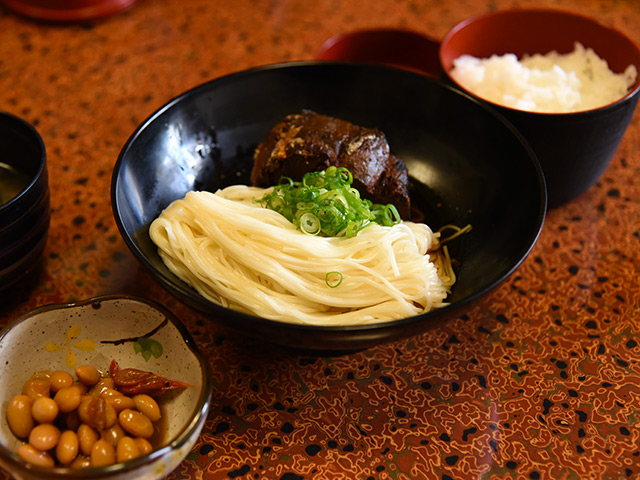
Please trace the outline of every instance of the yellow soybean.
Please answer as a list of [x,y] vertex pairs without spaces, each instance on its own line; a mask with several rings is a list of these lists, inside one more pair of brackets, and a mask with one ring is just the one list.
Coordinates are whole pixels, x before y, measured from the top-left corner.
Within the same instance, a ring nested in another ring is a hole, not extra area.
[[6,414],[9,427],[16,437],[23,439],[28,437],[35,424],[32,414],[32,408],[33,402],[31,398],[26,395],[21,394],[13,397],[7,406]]
[[17,453],[24,461],[33,465],[44,467],[52,467],[56,464],[52,456],[46,452],[39,451],[30,444],[24,444],[17,448]]
[[72,386],[74,382],[72,375],[67,372],[63,371],[55,371],[51,373],[50,378],[51,392],[55,393],[61,389]]
[[41,424],[34,427],[29,434],[29,444],[38,450],[45,451],[52,449],[57,445],[61,434],[58,428],[51,424]]
[[143,414],[137,411],[129,409],[124,409],[118,416],[119,422],[123,429],[135,437],[149,438],[153,435],[154,429],[152,422]]
[[56,457],[61,464],[66,465],[70,465],[77,458],[79,451],[79,440],[76,432],[69,430],[65,430],[61,435],[56,448]]
[[92,386],[97,384],[101,380],[101,375],[98,369],[93,366],[89,365],[82,365],[75,368],[75,373],[79,381],[84,384],[88,386]]
[[92,447],[90,457],[92,467],[98,467],[110,465],[115,463],[116,457],[115,450],[114,446],[107,441],[102,439],[97,440]]
[[89,456],[94,443],[99,439],[98,433],[91,427],[85,424],[81,424],[78,428],[77,434],[78,434],[80,450],[83,455]]
[[156,401],[150,396],[145,394],[140,394],[133,397],[135,404],[137,410],[145,415],[153,422],[157,422],[161,417],[161,413],[160,408]]
[[123,462],[139,457],[141,453],[135,440],[131,437],[124,436],[120,439],[117,444],[116,451],[116,460],[119,462]]
[[57,416],[58,416],[59,410],[58,404],[51,398],[47,397],[38,397],[33,403],[31,412],[32,412],[33,419],[39,423],[53,423]]
[[54,397],[55,402],[57,403],[60,411],[67,413],[73,411],[79,407],[82,396],[81,390],[76,386],[72,386],[63,388],[56,393]]

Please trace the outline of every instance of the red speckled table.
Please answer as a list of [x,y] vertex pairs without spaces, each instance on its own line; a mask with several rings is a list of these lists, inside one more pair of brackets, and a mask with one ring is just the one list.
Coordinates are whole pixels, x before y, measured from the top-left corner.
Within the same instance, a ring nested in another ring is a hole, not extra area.
[[0,108],[27,119],[37,127],[47,145],[51,191],[51,228],[42,266],[35,279],[0,296],[0,325],[40,304],[72,301],[109,293],[128,293],[156,299],[185,321],[200,348],[206,353],[213,373],[213,402],[210,416],[195,448],[169,479],[467,479],[619,479],[640,477],[640,118],[637,113],[608,170],[594,187],[577,199],[549,213],[540,238],[529,257],[511,277],[460,318],[417,337],[347,355],[328,357],[302,356],[247,340],[224,330],[184,306],[155,284],[126,248],[113,221],[109,191],[112,168],[123,143],[139,123],[168,100],[199,83],[252,66],[313,57],[324,40],[340,32],[365,27],[408,27],[440,38],[461,19],[493,9],[532,5],[561,7],[596,17],[619,28],[640,44],[640,4],[635,0],[468,0],[454,3],[435,0],[357,2],[350,0],[294,0],[214,2],[207,0],[139,0],[130,10],[96,23],[63,25],[37,23],[0,8]]

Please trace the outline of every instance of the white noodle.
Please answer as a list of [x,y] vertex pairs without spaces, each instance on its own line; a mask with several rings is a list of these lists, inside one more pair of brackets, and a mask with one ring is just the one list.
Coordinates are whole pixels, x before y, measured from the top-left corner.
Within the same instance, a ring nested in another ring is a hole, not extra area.
[[[182,199],[174,201],[150,226],[149,235],[158,248],[161,258],[171,271],[211,301],[232,309],[283,322],[319,325],[348,325],[372,323],[409,317],[441,307],[455,279],[443,270],[439,272],[429,251],[437,247],[438,237],[426,224],[403,222],[392,227],[369,225],[352,238],[322,237],[302,233],[282,215],[252,202],[253,198],[260,198],[270,190],[238,185],[215,192],[190,192]],[[326,283],[328,272],[339,272],[342,276],[342,282],[333,288]]]

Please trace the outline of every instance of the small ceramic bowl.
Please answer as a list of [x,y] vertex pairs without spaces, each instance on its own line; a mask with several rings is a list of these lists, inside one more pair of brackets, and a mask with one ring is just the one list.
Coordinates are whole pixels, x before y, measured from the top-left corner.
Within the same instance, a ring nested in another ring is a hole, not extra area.
[[574,13],[552,9],[517,9],[493,12],[468,19],[457,25],[444,37],[440,49],[440,62],[446,79],[459,89],[474,95],[455,81],[449,73],[453,67],[453,60],[466,53],[479,58],[487,58],[494,54],[514,53],[519,57],[525,54],[545,54],[553,50],[563,53],[573,52],[575,42],[579,42],[586,48],[591,48],[608,63],[610,70],[620,74],[630,65],[635,65],[638,75],[635,82],[624,96],[611,104],[588,110],[569,113],[539,113],[520,110],[488,102],[496,110],[507,118],[524,136],[535,152],[543,168],[547,184],[549,207],[559,206],[583,193],[601,177],[617,149],[635,110],[640,90],[640,50],[627,36],[615,29],[590,18]]
[[0,150],[2,154],[0,161],[0,290],[7,288],[31,271],[40,259],[46,243],[50,221],[48,177],[45,146],[41,137],[34,127],[25,121],[9,113],[0,112]]
[[[162,479],[180,464],[192,449],[207,418],[211,393],[207,363],[198,351],[194,342],[183,324],[170,312],[163,307],[146,300],[124,296],[103,296],[72,304],[55,304],[40,307],[16,319],[0,332],[0,363],[3,369],[0,378],[0,465],[19,480],[69,479]],[[21,443],[9,428],[6,416],[7,405],[13,396],[20,393],[23,385],[34,373],[44,370],[65,370],[74,375],[74,366],[89,364],[103,370],[108,368],[112,360],[116,360],[121,368],[134,368],[159,374],[166,378],[183,382],[189,386],[166,392],[159,399],[167,418],[165,435],[160,447],[150,454],[126,462],[104,467],[79,469],[39,467],[25,463],[15,452]]]

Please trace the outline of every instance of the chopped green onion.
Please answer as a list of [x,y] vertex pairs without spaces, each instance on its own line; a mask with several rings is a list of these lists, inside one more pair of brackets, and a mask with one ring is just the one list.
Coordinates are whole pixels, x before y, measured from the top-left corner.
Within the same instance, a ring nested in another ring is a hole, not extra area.
[[391,226],[402,221],[394,204],[385,205],[373,204],[370,200],[361,198],[359,191],[352,187],[353,177],[347,168],[330,166],[325,171],[307,172],[299,183],[288,177],[282,177],[278,185],[274,186],[273,191],[256,200],[262,207],[271,209],[283,215],[305,233],[329,237],[334,236],[342,236],[353,237],[363,228],[372,223],[387,226]]
[[336,288],[337,287],[341,284],[343,280],[343,276],[341,272],[336,271],[332,271],[327,273],[325,277],[325,281],[328,287],[332,288]]
[[317,216],[312,213],[307,211],[300,216],[299,221],[299,225],[301,230],[306,233],[314,235],[318,234],[320,232],[321,228],[320,222]]

